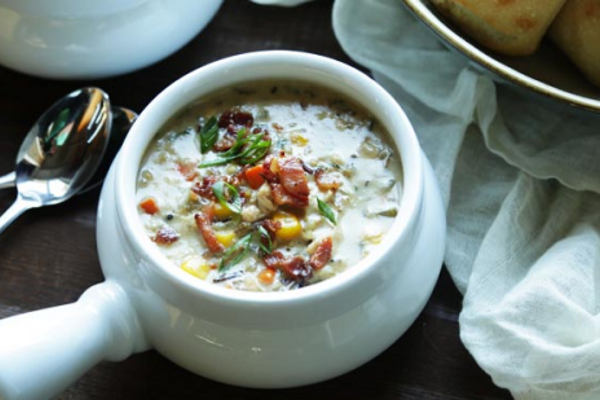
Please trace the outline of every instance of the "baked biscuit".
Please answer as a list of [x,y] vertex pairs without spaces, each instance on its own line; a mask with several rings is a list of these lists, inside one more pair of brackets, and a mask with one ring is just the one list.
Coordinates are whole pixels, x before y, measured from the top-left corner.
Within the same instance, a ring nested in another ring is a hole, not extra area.
[[496,52],[507,55],[527,55],[536,51],[542,38],[566,0],[431,0],[438,10],[457,25],[462,30],[482,45]]
[[594,85],[600,86],[600,0],[568,0],[550,28],[549,35],[553,40],[571,59]]

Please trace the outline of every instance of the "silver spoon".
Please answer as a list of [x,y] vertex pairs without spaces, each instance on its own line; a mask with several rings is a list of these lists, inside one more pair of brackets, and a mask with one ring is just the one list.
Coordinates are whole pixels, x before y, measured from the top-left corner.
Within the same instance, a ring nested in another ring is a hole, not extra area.
[[77,194],[83,194],[96,188],[102,184],[108,172],[110,167],[131,127],[139,115],[133,111],[123,107],[111,106],[112,116],[112,123],[107,150],[97,171],[84,188],[80,190]]
[[15,219],[28,209],[61,203],[80,191],[94,174],[99,165],[108,143],[108,135],[111,125],[110,101],[107,94],[100,89],[91,87],[74,91],[57,102],[41,116],[29,132],[19,150],[15,172],[16,177],[17,199],[13,204],[0,218],[0,234],[4,231]]
[[[109,135],[109,143],[101,163],[93,177],[89,181],[76,195],[83,194],[96,188],[102,184],[110,166],[115,157],[129,130],[139,115],[133,111],[123,107],[113,106],[111,107],[112,123]],[[16,186],[16,172],[11,172],[0,177],[0,189],[11,188]]]

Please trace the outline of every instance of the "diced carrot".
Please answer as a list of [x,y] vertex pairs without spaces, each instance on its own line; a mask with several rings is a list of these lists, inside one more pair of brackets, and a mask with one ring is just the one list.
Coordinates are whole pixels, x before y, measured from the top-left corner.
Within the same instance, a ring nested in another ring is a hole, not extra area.
[[155,213],[159,212],[159,208],[155,199],[151,197],[150,197],[143,200],[139,203],[139,206],[143,209],[145,213],[152,215],[157,214]]
[[181,175],[188,181],[193,181],[197,175],[196,171],[195,170],[195,166],[192,164],[187,164],[177,163],[176,168]]
[[245,171],[246,178],[250,187],[255,190],[259,189],[262,184],[263,184],[265,180],[263,176],[263,168],[262,164],[254,167],[250,168]]
[[265,269],[261,271],[258,275],[258,279],[264,284],[265,284],[269,285],[273,283],[276,273],[275,271],[269,268],[265,268]]

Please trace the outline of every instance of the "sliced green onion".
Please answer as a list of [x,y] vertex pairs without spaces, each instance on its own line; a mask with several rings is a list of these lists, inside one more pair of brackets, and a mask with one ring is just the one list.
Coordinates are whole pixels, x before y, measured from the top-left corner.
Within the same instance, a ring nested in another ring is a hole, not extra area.
[[241,147],[248,142],[249,138],[246,138],[246,128],[244,127],[237,132],[236,140],[231,148],[222,154],[223,159],[224,158],[228,158],[236,155],[236,154]]
[[218,158],[205,162],[199,164],[198,167],[201,168],[205,168],[215,166],[223,165],[228,163],[236,159],[236,157],[233,157],[229,158]]
[[230,248],[226,252],[223,256],[219,265],[218,271],[222,271],[238,263],[244,259],[249,250],[253,235],[252,232],[243,237],[239,240]]
[[[252,164],[264,157],[268,151],[271,145],[271,140],[262,140],[264,133],[255,134],[244,137],[245,133],[245,128],[242,128],[237,135],[236,141],[232,147],[227,152],[223,153],[221,157],[201,163],[198,167],[202,168],[226,164],[231,161],[238,160],[242,164]],[[240,151],[244,145],[248,146],[240,152]]]
[[254,145],[250,148],[250,152],[246,153],[246,155],[240,158],[240,164],[252,164],[263,158],[269,150],[272,141],[260,141]]
[[[262,138],[265,134],[254,134],[247,137],[240,141],[241,145],[238,147],[234,153],[237,158],[244,158],[246,154],[254,150],[252,150],[256,145]],[[240,147],[247,144],[249,145],[241,152],[238,151]],[[235,143],[234,146],[230,151],[235,148]]]
[[331,222],[335,225],[336,224],[336,220],[335,215],[333,211],[328,204],[318,198],[317,199],[318,207],[321,214]]
[[[231,211],[236,214],[241,214],[242,204],[241,199],[239,193],[234,186],[222,180],[220,180],[213,185],[212,188],[214,194],[217,199],[222,206],[227,208]],[[224,191],[226,186],[231,202],[227,201]]]
[[217,122],[217,118],[213,115],[204,125],[201,130],[199,134],[200,140],[201,153],[204,154],[208,152],[216,142],[219,136],[219,130]]
[[[259,239],[259,246],[261,250],[262,251],[267,254],[270,254],[272,251],[272,243],[270,235],[266,229],[261,225],[258,227]],[[265,238],[267,242],[265,246],[262,239]]]

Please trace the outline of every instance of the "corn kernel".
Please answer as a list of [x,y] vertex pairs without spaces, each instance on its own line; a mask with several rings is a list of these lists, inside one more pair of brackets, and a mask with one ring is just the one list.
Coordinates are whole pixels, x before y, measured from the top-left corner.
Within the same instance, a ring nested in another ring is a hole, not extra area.
[[293,134],[291,137],[291,142],[296,145],[302,147],[307,145],[309,141],[307,138],[299,134]]
[[233,242],[236,236],[234,231],[222,231],[220,232],[215,232],[215,236],[217,240],[218,241],[225,247],[230,247]]
[[300,222],[297,217],[291,214],[283,213],[276,213],[272,219],[281,223],[281,228],[276,231],[276,237],[281,240],[287,241],[292,239],[296,237],[301,233],[302,229]]
[[219,203],[216,203],[213,208],[214,213],[216,217],[220,220],[223,220],[233,216],[234,213],[228,208],[224,206]]
[[205,280],[211,270],[210,266],[206,263],[204,259],[197,257],[193,257],[181,263],[181,268],[186,272],[200,279]]
[[199,196],[194,193],[195,192],[190,191],[189,193],[188,200],[191,202],[197,202],[199,200]]
[[376,245],[380,244],[383,238],[383,233],[379,232],[370,232],[368,231],[364,233],[363,238],[363,239],[366,243]]

